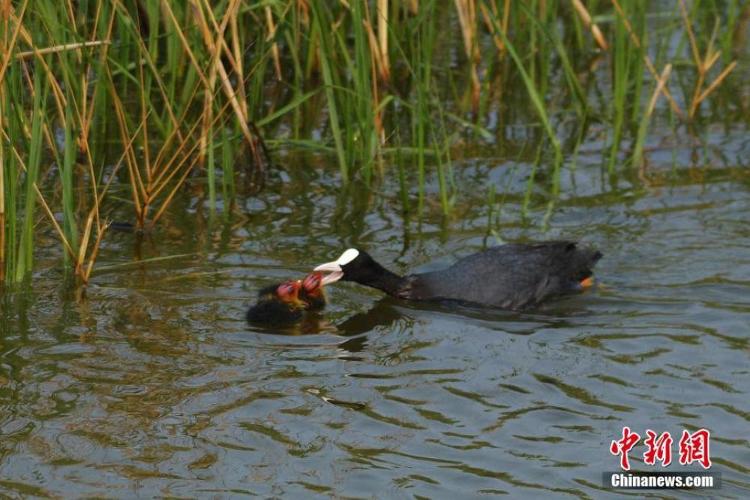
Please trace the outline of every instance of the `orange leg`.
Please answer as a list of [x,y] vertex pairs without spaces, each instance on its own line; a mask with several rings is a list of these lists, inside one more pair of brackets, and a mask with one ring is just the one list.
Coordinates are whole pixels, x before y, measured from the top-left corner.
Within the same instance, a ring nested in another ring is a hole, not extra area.
[[580,281],[580,285],[584,288],[587,288],[592,286],[593,284],[593,279],[591,276]]

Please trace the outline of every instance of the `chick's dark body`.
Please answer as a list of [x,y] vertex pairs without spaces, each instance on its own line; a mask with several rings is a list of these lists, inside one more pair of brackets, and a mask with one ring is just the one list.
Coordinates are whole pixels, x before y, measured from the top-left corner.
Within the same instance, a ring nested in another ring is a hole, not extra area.
[[258,299],[256,303],[247,310],[246,317],[247,321],[258,324],[273,325],[281,325],[293,323],[299,321],[303,316],[303,308],[296,303],[284,301],[278,296],[277,291],[278,285],[271,285],[260,290],[258,294]]
[[300,297],[307,305],[306,309],[310,311],[320,311],[324,309],[327,303],[327,300],[323,291],[321,290],[313,293],[307,292],[303,289],[300,293]]

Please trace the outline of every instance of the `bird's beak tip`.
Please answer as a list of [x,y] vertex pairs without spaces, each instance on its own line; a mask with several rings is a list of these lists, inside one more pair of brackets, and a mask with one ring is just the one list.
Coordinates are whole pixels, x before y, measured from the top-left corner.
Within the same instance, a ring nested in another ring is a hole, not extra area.
[[340,272],[342,271],[341,267],[338,263],[334,261],[335,262],[331,262],[319,265],[315,267],[313,271],[318,272]]
[[322,264],[314,268],[314,272],[324,272],[329,274],[324,275],[322,279],[321,284],[323,286],[333,283],[340,280],[343,276],[343,271],[341,267],[336,261]]

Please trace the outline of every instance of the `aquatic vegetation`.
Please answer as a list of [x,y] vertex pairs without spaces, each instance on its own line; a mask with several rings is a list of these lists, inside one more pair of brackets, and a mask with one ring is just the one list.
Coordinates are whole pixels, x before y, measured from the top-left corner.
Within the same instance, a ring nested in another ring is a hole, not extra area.
[[[551,182],[546,202],[551,210],[560,191],[560,174],[596,121],[607,134],[601,162],[611,175],[637,166],[645,176],[645,147],[650,123],[656,119],[694,129],[704,126],[701,114],[705,110],[717,116],[742,115],[740,105],[722,96],[738,84],[732,80],[750,13],[750,6],[733,0],[720,10],[713,2],[675,3],[674,8],[658,12],[650,2],[457,0],[450,5],[434,0],[310,2],[306,0],[161,2],[154,0],[0,2],[0,282],[19,282],[30,276],[35,238],[40,225],[54,229],[67,266],[82,284],[89,281],[113,204],[128,203],[136,230],[150,231],[168,211],[180,190],[194,177],[205,192],[203,207],[212,213],[230,209],[238,191],[237,178],[257,190],[273,167],[268,151],[312,150],[338,165],[341,187],[357,181],[375,189],[382,176],[398,175],[403,209],[420,217],[431,195],[447,217],[456,203],[452,159],[475,147],[511,157],[507,147],[521,135],[536,157],[528,182],[527,206],[540,173]],[[425,193],[425,177],[433,172],[439,180],[437,195]],[[113,195],[112,186],[126,187]]]

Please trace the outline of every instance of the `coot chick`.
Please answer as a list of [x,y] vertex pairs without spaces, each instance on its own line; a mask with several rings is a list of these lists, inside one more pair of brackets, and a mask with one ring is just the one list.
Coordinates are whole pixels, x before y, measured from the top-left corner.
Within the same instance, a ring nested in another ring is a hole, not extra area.
[[461,259],[448,268],[431,272],[401,276],[387,270],[362,250],[348,249],[336,261],[316,266],[315,271],[329,272],[322,280],[323,286],[339,280],[352,281],[381,290],[394,297],[409,300],[425,301],[446,300],[516,310],[534,306],[551,297],[580,291],[591,283],[592,268],[603,255],[598,251],[590,248],[579,248],[575,241],[551,241],[531,244],[508,244],[488,249]]
[[299,280],[294,281],[290,280],[263,288],[259,292],[257,302],[247,312],[246,318],[250,323],[279,325],[293,323],[298,321],[302,318],[304,309],[306,304],[300,299],[299,295],[302,285]]
[[324,309],[327,302],[322,282],[323,280],[323,274],[320,272],[314,272],[307,275],[302,281],[299,297],[305,304],[305,308],[309,310],[316,311]]

